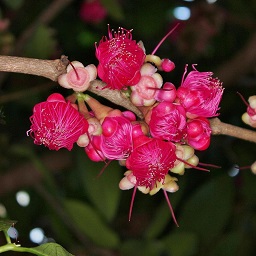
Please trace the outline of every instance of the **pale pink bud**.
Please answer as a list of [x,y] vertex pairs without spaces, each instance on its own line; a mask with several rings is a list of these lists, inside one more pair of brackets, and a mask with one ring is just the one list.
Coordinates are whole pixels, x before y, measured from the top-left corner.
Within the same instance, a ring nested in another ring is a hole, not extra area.
[[171,60],[167,59],[162,59],[161,65],[161,69],[166,72],[171,72],[175,67],[174,61],[173,63]]
[[91,81],[95,80],[97,76],[97,70],[95,66],[96,65],[91,64],[85,67],[84,66],[83,64],[77,61],[73,61],[72,63],[68,65],[66,74],[63,74],[58,77],[58,83],[63,87],[68,89],[72,89],[77,92],[82,92],[87,90],[89,86]]

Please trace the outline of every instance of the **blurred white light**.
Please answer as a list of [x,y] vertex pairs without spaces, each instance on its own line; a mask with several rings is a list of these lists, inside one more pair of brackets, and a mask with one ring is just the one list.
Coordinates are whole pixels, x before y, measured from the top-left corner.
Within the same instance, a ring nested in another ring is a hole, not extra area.
[[183,0],[186,2],[193,2],[195,0]]
[[16,193],[16,200],[18,203],[20,205],[24,207],[28,206],[30,202],[30,197],[28,193],[24,191],[20,191]]
[[185,7],[176,7],[175,9],[174,7],[173,14],[176,19],[183,20],[188,20],[190,18],[191,14],[191,12],[189,8]]
[[16,228],[12,227],[10,227],[7,232],[10,238],[15,239],[19,238],[18,237],[18,232]]
[[40,244],[44,241],[45,236],[44,235],[44,231],[40,228],[35,228],[31,230],[29,236],[31,241],[35,243]]
[[240,171],[238,167],[239,166],[236,166],[232,167],[228,172],[228,174],[230,177],[234,177],[238,175]]
[[7,211],[4,205],[2,204],[0,204],[0,217],[5,218],[7,214]]
[[206,0],[207,3],[212,4],[216,2],[218,0]]

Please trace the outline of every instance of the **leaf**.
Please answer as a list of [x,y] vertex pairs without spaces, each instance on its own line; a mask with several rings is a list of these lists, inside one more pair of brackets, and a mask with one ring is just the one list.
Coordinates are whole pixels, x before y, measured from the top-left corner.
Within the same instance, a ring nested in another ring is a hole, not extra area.
[[56,243],[45,243],[47,244],[43,244],[37,247],[29,248],[29,251],[36,254],[40,256],[72,256],[72,254],[71,254],[67,251],[60,245]]
[[121,168],[117,161],[111,162],[102,175],[98,177],[97,176],[100,172],[104,166],[103,163],[98,163],[90,161],[86,155],[82,153],[78,153],[78,167],[80,171],[82,178],[84,188],[89,199],[97,208],[104,217],[110,222],[114,217],[118,208],[121,194],[121,190],[120,190],[118,185],[121,178]]
[[27,43],[24,50],[26,57],[31,57],[35,58],[46,59],[50,57],[53,52],[55,48],[56,42],[53,36],[53,30],[43,25],[39,25],[33,35]]
[[184,256],[188,256],[197,255],[199,242],[198,244],[198,238],[195,233],[189,232],[181,232],[177,231],[177,232],[172,233],[164,238],[163,238],[162,242],[163,241],[169,254],[165,254],[167,255]]
[[64,202],[68,212],[70,214],[71,218],[76,225],[78,229],[86,235],[98,245],[109,248],[116,248],[119,243],[119,238],[116,233],[107,226],[100,217],[98,213],[91,207],[87,204],[83,202],[76,200],[69,199]]
[[181,211],[181,215],[179,223],[180,225],[180,231],[185,230],[189,231],[194,232],[199,235],[205,246],[215,238],[219,235],[227,223],[231,215],[232,211],[232,207],[234,199],[234,190],[233,183],[230,177],[222,175],[214,179],[213,179],[206,183],[197,190],[185,204],[183,209]]
[[9,228],[17,222],[18,221],[10,220],[1,219],[0,222],[0,231],[8,231]]
[[114,19],[115,20],[119,21],[125,18],[124,17],[124,16],[122,8],[120,2],[117,0],[101,0],[102,5],[105,7],[110,17]]

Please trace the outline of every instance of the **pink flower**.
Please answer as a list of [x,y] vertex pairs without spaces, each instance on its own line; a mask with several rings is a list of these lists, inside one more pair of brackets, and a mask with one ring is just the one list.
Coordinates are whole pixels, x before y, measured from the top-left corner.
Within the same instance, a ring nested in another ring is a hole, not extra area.
[[173,143],[154,138],[149,138],[145,136],[142,136],[135,141],[134,149],[126,161],[126,167],[132,171],[132,173],[136,180],[136,186],[144,186],[152,190],[156,186],[156,182],[164,182],[165,177],[168,172],[174,165],[176,159],[175,150],[175,146]]
[[95,24],[99,23],[103,20],[104,20],[107,15],[107,13],[106,9],[101,3],[101,1],[97,0],[87,0],[82,3],[79,14],[82,20],[88,23],[92,23]]
[[131,31],[127,30],[123,28],[119,28],[118,32],[113,32],[109,30],[109,38],[103,37],[98,46],[96,46],[96,56],[99,61],[98,70],[98,76],[106,83],[108,88],[121,90],[127,86],[136,85],[139,81],[141,76],[140,73],[140,69],[144,61],[145,57],[145,53],[141,47],[137,44],[135,40],[132,40],[132,36]]
[[95,80],[97,76],[97,70],[95,65],[91,64],[86,66],[86,67],[81,63],[77,61],[73,61],[68,65],[67,69],[67,73],[63,74],[58,77],[58,83],[63,87],[68,89],[72,89],[77,92],[82,92],[87,90],[89,86],[91,81]]
[[135,85],[131,87],[132,92],[130,97],[133,104],[137,106],[149,106],[153,105],[156,101],[154,97],[156,93],[157,89],[158,89],[162,86],[163,80],[160,74],[155,72],[158,70],[152,65],[148,63],[145,63],[142,67],[140,73],[141,73],[141,77],[139,82]]
[[151,116],[149,124],[150,132],[153,137],[169,141],[177,142],[181,141],[185,133],[186,123],[186,113],[183,107],[179,105],[169,102],[164,102],[160,103],[152,109]]
[[195,66],[193,66],[194,71],[189,72],[185,78],[185,75],[187,71],[187,66],[186,68],[183,77],[181,85],[177,90],[177,96],[181,105],[185,108],[188,113],[187,114],[188,118],[193,118],[198,116],[207,117],[212,117],[216,116],[219,109],[219,104],[222,97],[223,91],[223,87],[222,89],[221,82],[216,78],[212,78],[213,72],[200,72],[195,69]]
[[33,115],[29,118],[32,124],[28,134],[34,139],[34,143],[38,145],[44,145],[51,150],[58,150],[61,148],[66,148],[70,151],[73,147],[73,144],[78,140],[79,136],[87,132],[88,127],[88,123],[86,119],[72,106],[70,102],[66,102],[64,98],[61,94],[55,93],[47,97],[47,101],[36,104],[33,109]]
[[208,148],[210,144],[210,142],[211,130],[209,121],[205,118],[201,117],[194,119],[188,121],[187,126],[187,136],[186,140],[188,144],[192,147],[197,150],[204,150]]
[[102,124],[102,133],[101,150],[105,157],[108,159],[122,160],[127,158],[130,154],[133,148],[133,142],[132,138],[133,132],[133,126],[130,120],[122,116],[117,116],[115,117],[106,117]]

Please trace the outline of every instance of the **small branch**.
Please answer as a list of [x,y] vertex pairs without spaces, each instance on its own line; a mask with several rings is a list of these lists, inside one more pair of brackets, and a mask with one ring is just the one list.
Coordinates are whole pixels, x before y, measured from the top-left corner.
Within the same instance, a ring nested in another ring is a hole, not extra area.
[[[31,58],[16,57],[10,56],[0,56],[0,71],[8,72],[12,72],[36,75],[45,77],[50,79],[54,81],[58,80],[59,75],[66,73],[66,68],[69,63],[68,58],[63,55],[60,59],[52,60],[43,60]],[[115,90],[111,90],[107,88],[103,89],[106,84],[99,80],[93,80],[88,90],[89,91],[108,100],[133,112],[140,118],[144,118],[141,112],[136,106],[134,106],[131,102],[121,91]]]
[[110,101],[115,104],[123,107],[135,113],[139,118],[143,119],[143,115],[139,109],[131,103],[131,101],[121,92],[123,91],[116,90],[112,90],[107,88],[103,89],[106,85],[106,84],[99,80],[96,80],[92,81],[88,89],[88,91],[89,91]]
[[214,118],[210,120],[210,122],[212,131],[212,135],[226,135],[230,136],[244,140],[256,143],[256,131],[254,131],[239,127],[229,124],[221,122],[220,119],[216,118]]
[[34,75],[41,76],[51,79],[53,81],[57,81],[58,76],[62,74],[66,73],[66,68],[68,64],[68,59],[67,57],[63,55],[60,59],[52,60],[45,60],[29,58],[18,57],[8,56],[0,56],[0,71],[9,72],[21,73]]

